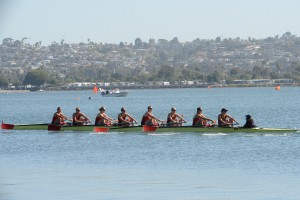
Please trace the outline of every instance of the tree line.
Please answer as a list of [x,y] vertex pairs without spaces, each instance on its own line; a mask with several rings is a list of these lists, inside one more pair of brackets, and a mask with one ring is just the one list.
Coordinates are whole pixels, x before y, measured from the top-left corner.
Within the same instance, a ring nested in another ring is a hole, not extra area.
[[[281,73],[272,72],[267,68],[259,66],[255,66],[252,71],[241,72],[240,68],[232,68],[228,73],[221,70],[216,70],[208,74],[201,73],[197,67],[192,67],[184,66],[177,68],[175,68],[169,65],[164,65],[158,68],[154,68],[148,73],[144,73],[140,70],[128,70],[124,73],[111,71],[113,70],[95,68],[81,69],[70,74],[63,78],[56,74],[52,74],[44,68],[40,68],[29,71],[20,85],[31,85],[40,87],[46,84],[52,86],[61,86],[66,83],[75,82],[98,82],[100,79],[103,82],[119,82],[124,81],[133,82],[137,82],[144,84],[150,81],[173,81],[196,80],[212,84],[215,83],[219,83],[225,80],[229,84],[234,82],[234,80],[240,79],[244,80],[255,79],[278,79],[282,78],[289,79],[295,78],[296,75],[300,81],[300,63],[295,63],[294,69],[291,73],[279,74]],[[0,75],[0,86],[7,86],[10,82],[4,77]]]

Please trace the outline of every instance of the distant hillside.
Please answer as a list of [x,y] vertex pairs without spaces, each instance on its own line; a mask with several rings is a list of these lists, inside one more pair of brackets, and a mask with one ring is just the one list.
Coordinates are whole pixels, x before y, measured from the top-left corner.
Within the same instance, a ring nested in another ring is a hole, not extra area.
[[98,82],[121,81],[133,81],[137,82],[199,80],[217,83],[225,79],[228,83],[238,79],[246,80],[262,78],[271,79],[286,78],[300,82],[300,38],[287,32],[282,35],[263,39],[250,38],[246,39],[234,38],[196,39],[190,42],[182,42],[176,37],[169,41],[164,39],[144,41],[138,38],[132,43],[109,44],[95,43],[89,40],[85,43],[73,44],[67,44],[62,39],[60,43],[54,42],[48,46],[43,46],[41,42],[37,42],[33,45],[26,43],[26,38],[15,40],[11,38],[5,38],[0,46],[0,85],[11,83],[22,86],[24,80],[28,83],[27,73],[35,69],[45,72],[47,76],[44,77],[46,82],[52,85],[59,85],[76,81],[94,81]]

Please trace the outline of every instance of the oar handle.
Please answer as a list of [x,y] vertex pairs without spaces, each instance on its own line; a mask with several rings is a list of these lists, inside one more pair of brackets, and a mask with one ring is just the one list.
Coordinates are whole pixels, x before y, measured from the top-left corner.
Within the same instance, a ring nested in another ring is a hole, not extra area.
[[179,124],[188,123],[186,122],[168,122],[170,123],[166,123],[166,125],[171,124],[169,125],[174,124]]

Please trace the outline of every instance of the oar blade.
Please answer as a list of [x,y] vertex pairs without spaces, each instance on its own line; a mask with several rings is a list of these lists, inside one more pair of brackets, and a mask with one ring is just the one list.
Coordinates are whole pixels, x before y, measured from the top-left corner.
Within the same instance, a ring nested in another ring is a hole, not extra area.
[[60,131],[61,127],[60,125],[49,124],[48,127],[48,131]]
[[153,126],[143,125],[142,130],[142,131],[147,132],[155,132],[157,130],[158,126]]
[[13,129],[14,127],[14,125],[12,124],[4,124],[2,121],[1,128],[2,129]]
[[107,127],[94,127],[94,132],[103,132],[101,133],[105,132],[108,132],[109,130],[109,128]]

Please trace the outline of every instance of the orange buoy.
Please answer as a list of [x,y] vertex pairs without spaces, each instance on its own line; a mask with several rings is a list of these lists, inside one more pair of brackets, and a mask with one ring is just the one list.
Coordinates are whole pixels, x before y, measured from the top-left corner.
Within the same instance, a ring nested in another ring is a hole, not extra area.
[[281,88],[279,85],[275,87],[275,90],[280,90]]

